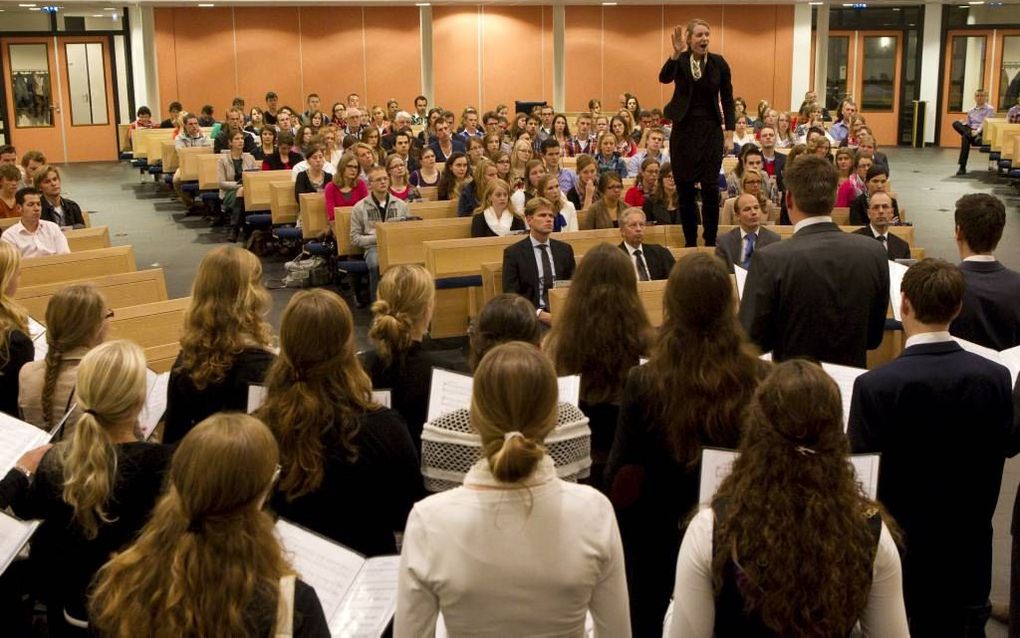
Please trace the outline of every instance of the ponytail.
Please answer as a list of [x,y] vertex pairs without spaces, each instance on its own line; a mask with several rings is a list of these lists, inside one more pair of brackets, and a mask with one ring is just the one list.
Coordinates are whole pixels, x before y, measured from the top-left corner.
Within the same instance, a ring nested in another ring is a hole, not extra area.
[[375,346],[378,357],[385,365],[389,366],[397,355],[406,351],[411,345],[411,334],[413,327],[413,319],[405,312],[394,312],[389,303],[385,300],[380,298],[372,304],[371,310],[374,316],[368,332],[369,337]]
[[48,426],[54,426],[53,414],[54,410],[53,405],[56,386],[63,363],[63,352],[58,343],[49,343],[47,353],[45,357],[45,373],[41,399],[41,403],[44,424]]
[[414,329],[431,313],[435,295],[435,286],[431,275],[421,265],[400,265],[389,269],[380,279],[377,292],[378,300],[372,304],[373,319],[368,335],[375,345],[378,356],[387,366],[411,347]]
[[508,483],[516,483],[525,479],[532,474],[543,457],[545,453],[544,447],[535,441],[526,437],[520,432],[507,432],[502,441],[494,438],[485,448],[485,453],[490,465],[490,469],[494,477],[501,482]]
[[117,458],[113,443],[105,428],[101,425],[98,417],[92,410],[86,409],[77,422],[70,444],[63,448],[63,463],[64,473],[63,500],[74,509],[74,518],[82,528],[87,539],[95,539],[100,525],[111,522],[106,513],[106,504],[114,485],[117,466]]

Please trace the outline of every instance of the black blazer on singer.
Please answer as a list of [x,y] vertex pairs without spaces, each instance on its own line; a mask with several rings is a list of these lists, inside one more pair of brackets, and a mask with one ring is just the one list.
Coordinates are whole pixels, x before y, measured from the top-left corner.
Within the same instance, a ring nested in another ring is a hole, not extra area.
[[[691,51],[683,51],[677,60],[667,59],[660,71],[659,82],[665,84],[674,83],[674,93],[664,109],[664,115],[675,124],[681,122],[686,115],[690,105],[695,81],[691,72]],[[727,62],[720,54],[708,53],[700,82],[707,82],[709,91],[719,93],[723,111],[717,114],[719,123],[724,125],[725,130],[732,131],[735,127],[735,109],[731,79],[731,72]]]
[[[504,249],[502,282],[504,293],[518,294],[530,300],[537,309],[540,305],[540,291],[538,267],[530,235]],[[556,280],[571,280],[575,266],[575,262],[572,245],[553,239],[548,240]]]

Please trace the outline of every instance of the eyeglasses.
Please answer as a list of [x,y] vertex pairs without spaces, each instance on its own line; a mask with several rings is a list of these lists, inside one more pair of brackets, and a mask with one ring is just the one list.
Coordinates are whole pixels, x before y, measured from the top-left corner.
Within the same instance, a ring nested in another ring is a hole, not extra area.
[[282,472],[282,468],[280,464],[276,464],[270,483],[270,486],[275,486],[277,482],[278,482]]

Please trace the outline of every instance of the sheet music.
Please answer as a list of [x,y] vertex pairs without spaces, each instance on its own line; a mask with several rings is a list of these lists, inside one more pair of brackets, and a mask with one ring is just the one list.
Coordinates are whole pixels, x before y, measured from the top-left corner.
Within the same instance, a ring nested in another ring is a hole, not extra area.
[[1019,346],[1002,351],[999,353],[1001,361],[1010,371],[1012,382],[1012,386],[1015,387],[1017,382],[1018,377],[1020,377],[1020,346]]
[[0,511],[0,575],[4,572],[26,544],[42,521],[21,521]]
[[734,272],[736,284],[738,299],[742,298],[744,288],[748,274],[747,270],[738,265],[734,265]]
[[427,421],[432,421],[441,416],[462,408],[466,409],[470,407],[473,380],[471,376],[466,375],[439,368],[433,368],[428,407]]
[[265,401],[267,394],[267,388],[262,385],[254,385],[249,385],[247,400],[247,412],[250,414],[258,410]]
[[372,400],[388,408],[392,407],[391,390],[372,390]]
[[30,317],[28,318],[29,336],[33,343],[35,349],[34,356],[34,361],[39,361],[43,360],[48,352],[48,343],[45,337],[46,329],[42,324]]
[[823,369],[838,385],[841,396],[843,411],[844,431],[846,431],[848,423],[853,392],[853,388],[856,378],[868,371],[865,369],[857,368],[822,362],[821,365]]
[[901,310],[901,290],[903,278],[909,267],[902,264],[889,260],[888,264],[890,283],[890,301],[894,316],[897,321],[902,321]]
[[762,360],[771,362],[773,359],[771,350],[770,352],[764,353],[758,357]]
[[558,378],[559,401],[568,403],[575,406],[579,406],[580,379],[580,375],[571,375]]
[[367,561],[358,554],[340,545],[282,519],[277,522],[276,529],[291,562],[302,580],[315,589],[333,636],[374,638],[380,635],[389,623],[396,609],[397,584],[399,556],[376,557]]
[[0,478],[6,474],[17,462],[24,453],[48,442],[51,437],[49,433],[28,423],[0,413]]
[[139,429],[145,441],[149,438],[166,411],[168,387],[170,371],[158,374],[151,370],[146,370],[147,382],[147,392],[145,404],[138,418]]
[[[712,498],[718,490],[722,482],[731,473],[733,463],[739,455],[738,451],[714,448],[703,448],[699,490],[699,504],[703,506],[710,505]],[[849,460],[853,468],[858,481],[869,498],[876,500],[880,463],[880,455],[876,454],[849,455]]]

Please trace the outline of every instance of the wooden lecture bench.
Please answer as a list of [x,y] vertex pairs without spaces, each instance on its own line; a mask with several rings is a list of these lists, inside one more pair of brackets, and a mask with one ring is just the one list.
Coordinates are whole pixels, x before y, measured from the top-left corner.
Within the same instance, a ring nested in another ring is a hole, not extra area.
[[244,204],[246,212],[271,210],[270,183],[288,183],[293,191],[292,170],[272,170],[270,171],[247,171],[243,173],[242,179],[244,190]]
[[103,226],[74,229],[65,230],[64,233],[72,253],[110,247],[110,237],[108,227]]
[[219,190],[218,167],[218,156],[214,154],[199,154],[196,159],[197,161],[197,177],[199,189],[204,191]]
[[[0,231],[6,230],[20,221],[21,217],[9,217],[5,218],[0,218]],[[82,217],[86,228],[90,228],[91,226],[90,212],[82,211]],[[67,228],[65,232],[71,229]]]
[[177,149],[173,140],[160,140],[160,156],[162,167],[164,173],[176,171],[179,165]]
[[213,146],[206,147],[192,147],[176,149],[180,171],[180,177],[182,181],[197,181],[199,178],[199,167],[198,156],[207,155],[213,156]]
[[167,292],[163,270],[159,268],[101,276],[85,279],[71,280],[54,283],[20,287],[14,297],[26,308],[31,316],[44,324],[46,308],[52,296],[65,287],[77,284],[92,284],[102,293],[109,308],[113,309],[167,300]]
[[134,131],[133,138],[133,157],[136,159],[146,159],[151,158],[154,160],[160,157],[160,146],[163,141],[172,141],[174,138],[174,129],[169,129],[153,128],[149,129],[139,128]]
[[[270,198],[270,211],[273,225],[294,224],[298,218],[299,208],[295,196],[294,184],[289,182],[273,182],[269,184]],[[312,194],[321,197],[319,194]],[[247,189],[245,192],[247,197]]]
[[[190,302],[190,297],[180,298],[130,306],[118,309],[109,324],[108,339],[125,339],[135,342],[145,350],[149,367],[158,372],[168,370],[180,348],[179,340],[183,331],[184,316]],[[162,370],[156,369],[165,366]]]
[[[637,281],[638,294],[647,316],[653,327],[658,327],[662,324],[663,318],[664,294],[668,280],[656,280],[652,281]],[[550,313],[555,316],[557,312],[561,312],[571,287],[555,288],[549,291],[549,299]]]
[[31,286],[85,279],[91,279],[106,275],[136,271],[135,258],[133,249],[130,245],[88,250],[62,255],[54,255],[25,259],[21,261],[21,286]]
[[[423,201],[409,204],[410,215],[424,218],[421,222],[414,221],[398,222],[392,222],[391,225],[424,223],[439,220],[457,219],[456,201]],[[359,248],[353,247],[350,242],[350,221],[353,207],[340,207],[335,210],[335,231],[337,238],[338,254],[343,255],[360,254],[364,252]],[[323,201],[321,211],[315,206],[308,204],[309,223],[315,228],[324,228],[326,224],[324,197],[310,194],[311,197],[321,197]],[[306,223],[306,219],[302,216],[302,228]],[[302,196],[302,208],[306,206]],[[307,231],[304,236],[309,237]]]

